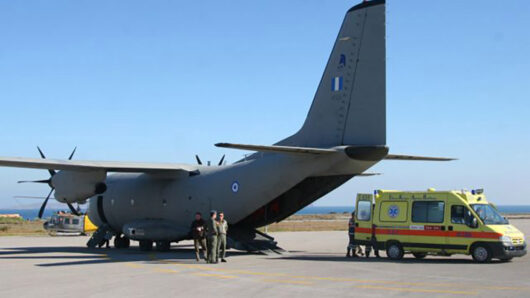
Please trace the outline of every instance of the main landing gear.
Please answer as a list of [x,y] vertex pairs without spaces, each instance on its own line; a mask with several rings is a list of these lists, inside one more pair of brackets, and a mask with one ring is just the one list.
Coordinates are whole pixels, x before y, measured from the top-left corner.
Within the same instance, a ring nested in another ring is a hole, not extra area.
[[125,249],[130,247],[130,239],[121,234],[120,235],[116,235],[114,239],[114,247],[118,249]]
[[153,243],[156,244],[156,250],[162,252],[166,252],[170,250],[170,241],[156,241],[156,242],[149,240],[140,240],[139,242],[139,246],[141,251],[151,251],[153,248]]

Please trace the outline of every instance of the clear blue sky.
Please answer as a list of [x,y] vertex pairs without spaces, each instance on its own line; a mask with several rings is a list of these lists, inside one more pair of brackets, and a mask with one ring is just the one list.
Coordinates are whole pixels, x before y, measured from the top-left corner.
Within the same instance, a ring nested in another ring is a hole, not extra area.
[[[176,162],[194,163],[195,152],[205,160],[217,161],[223,153],[231,163],[241,157],[244,152],[217,148],[212,145],[221,141],[261,144],[271,144],[296,131],[304,120],[345,12],[360,1],[16,1],[0,1],[0,156],[38,157],[35,145],[40,145],[50,157],[66,158],[74,146],[78,146],[77,159]],[[315,205],[350,205],[357,192],[369,192],[377,188],[404,189],[454,189],[484,187],[490,199],[499,204],[530,204],[529,154],[530,142],[530,32],[530,1],[461,1],[389,0],[387,7],[387,143],[393,153],[459,157],[459,161],[448,163],[405,162],[383,161],[371,170],[384,173],[378,177],[355,179],[318,201]],[[17,185],[16,180],[47,178],[47,171],[6,168],[0,168],[0,207],[22,207],[36,202],[12,199],[12,195],[45,195],[48,190],[46,185]]]

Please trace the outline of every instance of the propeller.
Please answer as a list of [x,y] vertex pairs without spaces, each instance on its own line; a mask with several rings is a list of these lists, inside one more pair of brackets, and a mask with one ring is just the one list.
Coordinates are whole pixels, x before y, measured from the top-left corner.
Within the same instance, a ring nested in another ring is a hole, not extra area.
[[198,164],[201,165],[202,165],[202,162],[198,155],[195,155],[195,157],[197,161]]
[[[49,185],[51,189],[49,193],[44,200],[40,208],[38,215],[39,219],[40,217],[41,219],[49,199],[54,191],[55,189],[51,183],[53,177],[56,173],[57,172],[53,169],[47,169],[50,174],[50,178],[43,180],[26,181],[26,180],[22,181],[18,181],[18,183],[45,183]],[[80,215],[79,214],[75,208],[68,202],[66,202],[66,203],[73,214],[78,215]],[[37,146],[38,151],[42,159],[46,159],[46,157],[41,149]],[[71,160],[73,157],[77,148],[76,146],[67,160]]]
[[[202,165],[203,164],[201,160],[197,154],[196,153],[195,157],[198,164],[198,165]],[[218,166],[221,166],[223,164],[225,157],[225,156],[224,154],[218,163]],[[208,161],[208,166],[210,166],[210,161]]]
[[223,155],[218,164],[218,166],[221,166],[222,165],[225,158],[225,155]]

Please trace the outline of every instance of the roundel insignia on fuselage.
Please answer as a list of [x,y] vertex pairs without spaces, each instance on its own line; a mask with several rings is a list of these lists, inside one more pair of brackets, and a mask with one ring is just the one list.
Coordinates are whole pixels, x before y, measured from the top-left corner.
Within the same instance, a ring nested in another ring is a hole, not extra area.
[[239,190],[239,183],[236,181],[234,181],[231,186],[231,188],[232,192],[237,193]]

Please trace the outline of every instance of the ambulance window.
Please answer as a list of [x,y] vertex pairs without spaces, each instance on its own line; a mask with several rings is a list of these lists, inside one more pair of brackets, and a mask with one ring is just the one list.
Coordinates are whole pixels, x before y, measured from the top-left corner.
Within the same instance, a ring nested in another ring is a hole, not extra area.
[[458,205],[454,205],[452,206],[451,207],[451,222],[457,224],[465,224],[465,213],[466,209],[464,206]]
[[444,210],[445,202],[420,202],[418,201],[413,203],[412,212],[412,221],[422,223],[442,223],[444,219]]
[[368,221],[371,219],[371,215],[372,203],[369,201],[359,201],[357,206],[358,210],[356,210],[356,215],[358,220],[363,221]]

